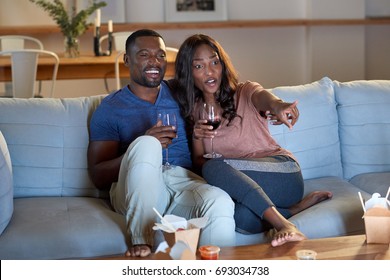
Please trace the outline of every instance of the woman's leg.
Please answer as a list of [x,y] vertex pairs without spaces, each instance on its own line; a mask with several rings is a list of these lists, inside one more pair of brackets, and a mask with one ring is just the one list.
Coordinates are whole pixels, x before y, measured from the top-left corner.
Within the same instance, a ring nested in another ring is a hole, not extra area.
[[[256,160],[225,160],[221,159],[208,161],[203,168],[203,177],[211,184],[220,187],[228,193],[236,203],[235,210],[235,219],[238,230],[242,232],[255,233],[269,229],[269,224],[263,222],[264,211],[273,206],[277,207],[280,203],[284,208],[293,205],[301,199],[303,191],[303,182],[299,167],[294,161],[292,165],[285,156],[280,159],[276,158],[268,158]],[[284,217],[289,218],[291,215],[288,209],[279,209]],[[238,170],[239,169],[244,169],[244,171]]]
[[302,199],[304,190],[304,184],[303,179],[299,165],[291,158],[284,156],[275,156],[256,159],[227,159],[226,163],[248,176],[260,186],[276,208],[286,219],[293,216],[289,208],[296,204]]
[[[244,230],[251,232],[265,229],[263,220],[268,221],[278,231],[274,236],[272,243],[273,246],[278,246],[291,241],[298,241],[306,238],[287,218],[321,201],[331,197],[331,193],[327,192],[316,192],[308,195],[305,199],[301,200],[303,192],[303,181],[299,166],[296,162],[287,157],[281,156],[260,159],[246,160],[213,160],[208,162],[204,165],[203,174],[206,180],[215,185],[223,188],[230,194],[234,196],[238,193],[246,192],[242,190],[236,191],[242,188],[245,190],[252,189],[247,192],[253,195],[258,195],[257,200],[250,196],[247,197],[241,196],[241,200],[236,201],[236,207],[239,211],[235,216],[237,225]],[[272,201],[267,208],[260,212],[256,211],[256,204],[261,203],[264,201]],[[242,169],[247,176],[240,175],[237,169]],[[259,220],[257,224],[263,224],[260,226],[253,226],[252,223],[256,223],[256,218]],[[264,187],[262,191],[252,191]],[[283,206],[276,209],[275,205]],[[267,197],[264,197],[265,192]]]
[[227,160],[232,166],[239,169],[260,185],[273,203],[278,211],[287,219],[292,216],[322,201],[332,197],[332,193],[328,191],[316,191],[309,194],[303,198],[304,187],[304,183],[300,168],[297,162],[290,158],[285,156],[275,156],[260,159],[246,160],[233,160],[230,162]]
[[[264,224],[263,220],[267,221],[278,231],[273,235],[272,246],[279,246],[287,242],[296,241],[306,239],[305,235],[303,234],[276,209],[262,188],[248,176],[231,166],[225,160],[212,160],[207,162],[203,167],[203,175],[208,182],[214,185],[221,187],[231,195],[236,202],[236,208],[241,210],[235,216],[237,227],[249,232],[254,230],[252,223],[259,225],[259,230],[264,230]],[[266,169],[271,171],[271,175],[275,177],[280,170],[277,167],[275,173],[275,165],[268,165],[263,163],[262,173]],[[247,161],[239,161],[238,164],[242,166],[252,166],[254,162],[248,165],[244,164]],[[252,215],[244,215],[251,212],[255,213]],[[248,211],[241,211],[247,207]],[[247,220],[252,217],[253,221]],[[261,167],[257,163],[257,168]],[[256,215],[258,219],[256,223]]]
[[266,220],[256,214],[244,205],[239,203],[235,203],[235,207],[234,218],[236,222],[236,231],[245,234],[252,234],[264,232],[269,230],[274,227]]

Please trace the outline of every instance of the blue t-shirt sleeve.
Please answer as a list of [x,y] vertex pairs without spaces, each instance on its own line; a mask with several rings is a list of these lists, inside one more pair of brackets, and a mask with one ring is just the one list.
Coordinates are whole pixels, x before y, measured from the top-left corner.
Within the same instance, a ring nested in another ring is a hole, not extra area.
[[112,112],[109,111],[107,106],[103,102],[95,111],[92,116],[90,124],[90,141],[120,141],[120,138],[118,128],[116,127],[115,116],[113,119]]

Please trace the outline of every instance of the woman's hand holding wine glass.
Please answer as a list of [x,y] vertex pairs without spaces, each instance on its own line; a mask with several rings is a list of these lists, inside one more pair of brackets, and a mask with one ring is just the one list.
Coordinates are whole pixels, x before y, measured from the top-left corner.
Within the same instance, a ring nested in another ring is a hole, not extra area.
[[[213,128],[210,130],[216,130],[219,126],[221,123],[221,108],[218,103],[213,104],[209,103],[204,103],[202,108],[201,109],[201,118],[207,121],[206,124],[207,125],[211,126]],[[211,138],[211,153],[208,153],[203,156],[206,158],[217,158],[222,156],[222,155],[215,152],[214,153],[213,138]]]

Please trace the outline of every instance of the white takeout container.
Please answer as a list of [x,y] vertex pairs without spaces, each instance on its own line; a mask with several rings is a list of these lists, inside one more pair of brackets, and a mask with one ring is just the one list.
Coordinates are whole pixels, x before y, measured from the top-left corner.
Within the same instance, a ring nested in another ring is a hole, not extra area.
[[366,239],[366,243],[375,243],[390,244],[390,211],[389,207],[390,203],[387,199],[387,197],[381,197],[378,193],[374,193],[371,199],[367,200],[367,202],[363,204],[364,216],[363,215],[365,225]]
[[198,243],[199,241],[200,229],[206,226],[208,220],[207,217],[204,217],[187,220],[184,218],[174,215],[165,215],[160,223],[156,223],[153,229],[156,230],[162,230],[165,240],[171,249],[172,249],[179,240],[180,242],[185,243],[194,257],[196,255]]

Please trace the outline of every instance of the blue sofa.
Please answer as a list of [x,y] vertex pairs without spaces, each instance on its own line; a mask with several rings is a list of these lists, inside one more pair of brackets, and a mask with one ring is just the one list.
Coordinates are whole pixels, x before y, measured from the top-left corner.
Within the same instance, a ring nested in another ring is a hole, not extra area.
[[[86,258],[123,253],[127,249],[128,239],[126,233],[124,217],[114,212],[110,206],[107,194],[96,189],[88,176],[86,154],[88,143],[88,120],[104,96],[57,99],[0,99],[0,259],[55,259]],[[354,81],[341,83],[325,77],[319,81],[304,85],[280,87],[269,89],[286,101],[299,100],[300,119],[291,132],[286,126],[270,126],[270,130],[279,143],[294,153],[299,160],[305,181],[305,191],[330,190],[334,195],[332,199],[320,203],[294,216],[290,220],[311,239],[364,233],[363,211],[358,196],[359,190],[365,199],[375,192],[385,195],[390,183],[390,81]],[[267,234],[243,235],[236,232],[236,245],[268,242]]]

